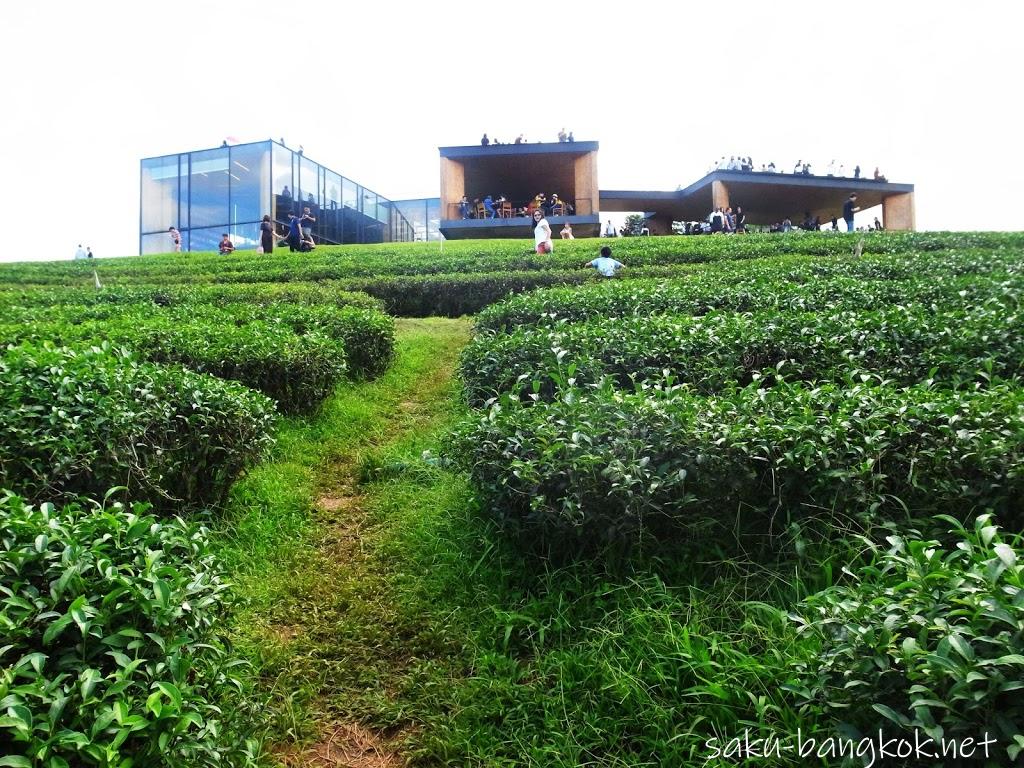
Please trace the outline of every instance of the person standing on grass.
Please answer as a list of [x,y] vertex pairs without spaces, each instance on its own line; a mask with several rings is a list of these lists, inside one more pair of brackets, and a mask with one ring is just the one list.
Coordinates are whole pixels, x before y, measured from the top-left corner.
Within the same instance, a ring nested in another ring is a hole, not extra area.
[[612,258],[612,252],[610,246],[603,246],[600,250],[600,256],[586,264],[588,266],[596,268],[599,273],[605,277],[615,277],[618,270],[624,268],[624,264]]
[[299,217],[289,212],[288,217],[289,217],[287,241],[291,252],[301,251],[302,239],[301,222]]
[[219,244],[219,253],[222,255],[230,254],[235,248],[228,234],[229,233],[222,233],[222,239]]
[[75,260],[86,259],[87,257],[86,252],[80,244],[79,244],[75,253],[74,258]]
[[539,254],[550,254],[553,250],[553,245],[551,235],[551,228],[544,215],[542,210],[536,209],[533,213],[535,244],[535,251]]
[[848,232],[854,231],[854,213],[860,209],[856,205],[857,196],[855,193],[851,193],[848,199],[844,204],[843,209],[843,216]]
[[90,259],[95,258],[90,246],[89,248],[88,245],[86,249],[87,251],[87,258]]
[[260,238],[262,253],[269,254],[273,252],[275,240],[275,232],[269,215],[264,215],[260,227]]
[[179,231],[172,225],[168,230],[170,236],[172,240],[174,247],[174,252],[179,253],[181,252],[181,236]]
[[303,214],[300,221],[303,238],[304,240],[313,241],[312,232],[312,225],[316,223],[316,218],[311,215],[311,210],[308,206],[303,208]]

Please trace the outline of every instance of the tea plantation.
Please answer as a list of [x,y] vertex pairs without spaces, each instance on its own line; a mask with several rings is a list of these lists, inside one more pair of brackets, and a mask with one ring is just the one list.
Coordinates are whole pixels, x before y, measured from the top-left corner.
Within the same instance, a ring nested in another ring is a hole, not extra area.
[[0,766],[579,766],[1016,764],[1024,745],[1024,233],[801,234],[623,239],[610,243],[626,270],[607,280],[586,267],[601,241],[559,241],[553,255],[537,256],[525,240],[323,247],[311,254],[171,254],[133,258],[0,266]]

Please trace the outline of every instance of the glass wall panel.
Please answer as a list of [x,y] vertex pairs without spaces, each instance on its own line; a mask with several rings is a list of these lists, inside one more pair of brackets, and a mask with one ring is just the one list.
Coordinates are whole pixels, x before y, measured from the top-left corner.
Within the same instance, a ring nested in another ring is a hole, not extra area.
[[321,228],[321,236],[327,241],[334,243],[342,242],[343,223],[341,197],[342,179],[340,175],[324,169],[324,205],[321,210],[320,222]]
[[343,206],[349,208],[358,210],[359,205],[358,196],[358,185],[348,179],[343,177],[343,187],[342,194]]
[[180,227],[178,199],[178,155],[142,160],[141,181],[141,232],[151,232],[166,231],[169,226]]
[[361,210],[368,217],[376,219],[377,217],[377,195],[369,190],[363,189],[362,192],[362,205]]
[[292,162],[293,152],[277,144],[272,144],[273,149],[272,156],[273,179],[272,190],[273,209],[270,216],[278,221],[286,221],[288,212],[293,212],[294,204],[293,198],[296,193],[293,176]]
[[440,231],[441,207],[439,198],[429,198],[427,201],[427,241],[438,241],[444,238]]
[[170,238],[167,232],[161,233],[147,234],[141,235],[140,252],[143,255],[173,252],[173,246]]
[[259,242],[259,223],[234,224],[230,229],[230,237],[236,249],[255,249]]
[[190,154],[190,213],[189,228],[194,229],[209,226],[225,226],[229,219],[229,151],[226,147]]
[[217,251],[223,233],[229,231],[227,227],[209,227],[211,228],[193,229],[189,231],[190,241],[188,250],[193,251]]
[[177,228],[182,229],[189,227],[189,196],[190,192],[189,173],[189,157],[188,153],[178,154],[179,166],[179,217],[180,223]]
[[270,213],[270,143],[246,145],[231,148],[229,173],[231,182],[230,220],[231,224],[258,221],[266,213]]
[[304,205],[314,206],[319,204],[318,165],[303,156],[299,156],[299,167],[300,173],[299,186],[301,199]]

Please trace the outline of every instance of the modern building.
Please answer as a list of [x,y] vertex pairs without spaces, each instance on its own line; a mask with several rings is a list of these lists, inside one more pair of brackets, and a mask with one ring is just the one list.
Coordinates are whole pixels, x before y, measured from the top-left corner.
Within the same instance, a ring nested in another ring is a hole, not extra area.
[[857,194],[857,206],[863,211],[881,204],[883,226],[888,230],[915,230],[914,185],[863,178],[806,175],[753,171],[714,170],[686,188],[670,192],[600,190],[601,211],[645,211],[648,215],[648,225],[652,234],[670,234],[672,221],[702,221],[716,208],[742,207],[749,225],[768,226],[788,218],[794,222],[804,221],[805,216],[817,217],[825,224],[835,217],[841,221],[843,205],[851,193]]
[[[300,214],[306,206],[317,220],[312,232],[317,243],[336,244],[412,241],[418,229],[393,201],[317,163],[276,141],[269,140],[143,159],[141,163],[140,204],[140,254],[171,251],[167,228],[174,225],[182,234],[182,251],[216,250],[222,233],[228,233],[237,248],[255,248],[258,244],[259,222],[268,213],[282,233],[287,226],[289,213]],[[422,228],[424,238],[429,227],[429,206],[425,206]]]
[[[842,215],[843,204],[853,192],[862,211],[881,204],[883,225],[890,230],[911,230],[915,229],[914,186],[873,179],[742,171],[715,170],[686,188],[671,191],[601,190],[598,184],[598,142],[578,142],[457,146],[440,148],[441,232],[447,238],[529,237],[533,223],[515,212],[541,191],[549,197],[556,192],[565,204],[559,214],[547,217],[555,232],[567,221],[577,237],[598,235],[604,213],[643,212],[651,234],[670,234],[673,221],[701,221],[716,207],[742,206],[748,224],[767,226],[785,220],[802,221],[807,212],[825,222]],[[474,211],[464,219],[459,204],[464,194],[472,208],[487,195],[507,197],[512,203],[510,216],[485,217]]]
[[[843,202],[855,192],[862,211],[881,204],[883,225],[890,230],[915,229],[914,186],[873,179],[741,171],[715,170],[686,188],[672,191],[600,190],[598,183],[598,141],[440,147],[440,197],[393,201],[321,165],[273,140],[143,159],[141,163],[140,254],[170,251],[169,226],[181,231],[183,250],[216,250],[222,233],[228,232],[237,248],[256,248],[262,215],[269,214],[281,233],[286,229],[289,213],[298,214],[307,206],[317,221],[312,233],[318,243],[335,244],[474,238],[530,238],[533,222],[518,213],[539,193],[558,194],[561,205],[547,218],[555,231],[568,222],[577,237],[600,235],[603,215],[612,212],[643,212],[651,234],[671,234],[673,221],[700,221],[716,207],[742,206],[749,225],[769,225],[783,220],[802,221],[807,212],[825,222],[841,215]],[[488,196],[506,198],[510,205],[497,208],[494,218],[473,213],[464,219],[459,205],[464,195],[472,206]]]

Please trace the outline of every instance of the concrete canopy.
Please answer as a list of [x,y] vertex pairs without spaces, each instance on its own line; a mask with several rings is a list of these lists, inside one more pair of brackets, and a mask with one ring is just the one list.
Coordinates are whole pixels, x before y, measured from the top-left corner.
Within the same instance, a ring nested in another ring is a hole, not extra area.
[[863,179],[736,171],[713,171],[687,188],[673,192],[601,190],[599,196],[601,211],[637,211],[654,212],[656,220],[701,221],[717,206],[742,206],[749,224],[768,225],[789,218],[795,223],[802,221],[805,211],[827,223],[832,217],[842,218],[842,206],[851,193],[857,193],[857,207],[865,209],[910,195],[909,222],[905,212],[901,212],[900,221],[886,222],[887,228],[913,229],[912,197],[915,186]]

